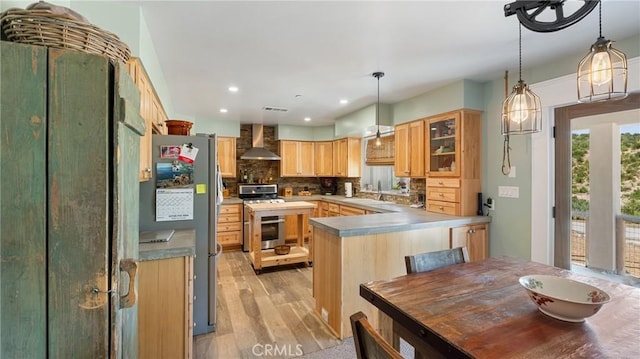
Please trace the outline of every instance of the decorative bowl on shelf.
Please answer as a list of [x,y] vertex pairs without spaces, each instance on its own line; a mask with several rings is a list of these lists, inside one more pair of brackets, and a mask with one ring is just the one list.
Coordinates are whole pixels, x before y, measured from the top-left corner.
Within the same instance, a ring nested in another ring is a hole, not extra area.
[[289,254],[290,250],[291,247],[288,245],[278,245],[274,247],[274,252],[278,255],[284,255]]
[[570,322],[582,322],[587,318],[597,313],[604,304],[610,301],[610,296],[602,290],[588,284],[565,278],[551,275],[529,275],[519,278],[519,282],[526,290],[531,299],[542,313],[557,319]]

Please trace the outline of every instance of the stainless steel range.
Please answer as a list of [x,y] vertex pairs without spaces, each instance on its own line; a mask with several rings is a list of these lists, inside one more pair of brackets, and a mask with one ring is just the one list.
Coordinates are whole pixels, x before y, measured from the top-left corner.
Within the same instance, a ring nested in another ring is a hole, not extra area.
[[[243,199],[244,205],[243,251],[249,251],[250,241],[249,215],[246,203],[284,203],[284,200],[277,198],[278,189],[277,184],[238,184],[238,194],[239,198]],[[267,216],[262,218],[261,226],[262,238],[262,249],[269,249],[281,244],[285,244],[285,221],[284,216]]]

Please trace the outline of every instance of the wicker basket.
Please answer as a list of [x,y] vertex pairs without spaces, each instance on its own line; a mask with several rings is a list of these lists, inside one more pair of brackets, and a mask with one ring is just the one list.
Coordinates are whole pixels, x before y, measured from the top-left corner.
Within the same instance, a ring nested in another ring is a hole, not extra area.
[[284,255],[289,254],[291,247],[288,245],[278,245],[274,247],[274,252],[278,255]]
[[0,24],[4,39],[14,42],[58,48],[68,49],[106,56],[115,61],[126,62],[130,56],[130,48],[114,34],[99,28],[89,23],[70,19],[57,15],[45,10],[27,10],[12,8],[0,14]]

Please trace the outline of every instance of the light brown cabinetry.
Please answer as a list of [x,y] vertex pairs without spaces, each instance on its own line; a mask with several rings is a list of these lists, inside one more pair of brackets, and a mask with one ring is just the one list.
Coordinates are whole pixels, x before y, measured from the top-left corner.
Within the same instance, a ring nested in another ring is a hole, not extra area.
[[145,134],[140,141],[140,166],[139,181],[147,181],[152,178],[153,173],[152,164],[152,134],[167,134],[167,128],[165,123],[168,118],[157,95],[140,59],[133,57],[128,60],[127,65],[127,70],[134,81],[140,93],[140,115],[144,119],[146,128]]
[[394,169],[396,177],[425,177],[424,162],[424,135],[425,133],[423,120],[420,120],[395,126],[395,154]]
[[333,141],[323,141],[321,142],[315,142],[315,168],[316,176],[320,177],[322,176],[329,177],[333,176]]
[[219,212],[217,233],[218,241],[225,249],[239,248],[242,244],[243,237],[242,233],[243,227],[242,208],[242,204],[222,204],[220,208],[220,214]]
[[218,160],[220,167],[220,173],[223,178],[234,177],[236,176],[236,137],[217,137],[217,150]]
[[461,247],[466,247],[469,253],[470,261],[475,261],[485,259],[489,257],[488,228],[488,224],[478,224],[476,225],[472,225],[450,228],[450,248]]
[[366,210],[359,208],[352,207],[343,205],[340,205],[340,216],[347,216],[362,215],[366,214]]
[[280,171],[280,175],[283,177],[311,177],[315,176],[314,163],[314,142],[300,141],[291,141],[283,140],[279,142],[280,156],[281,156]]
[[359,177],[361,174],[361,153],[362,151],[360,138],[353,138],[349,137],[333,141],[333,172],[335,177]]
[[[285,217],[285,238],[287,243],[296,243],[298,236],[297,219],[297,215],[289,215]],[[309,218],[309,214],[303,214],[303,227],[304,239],[308,240],[310,236]],[[319,216],[320,209],[318,207],[318,201],[305,201],[316,205],[313,216],[315,217]]]
[[477,213],[477,194],[481,188],[481,112],[473,110],[459,110],[425,119],[425,168],[427,179],[427,211],[449,214],[459,216],[471,216]]
[[139,262],[139,305],[138,358],[192,358],[193,334],[192,310],[193,286],[193,256],[188,256],[144,261]]

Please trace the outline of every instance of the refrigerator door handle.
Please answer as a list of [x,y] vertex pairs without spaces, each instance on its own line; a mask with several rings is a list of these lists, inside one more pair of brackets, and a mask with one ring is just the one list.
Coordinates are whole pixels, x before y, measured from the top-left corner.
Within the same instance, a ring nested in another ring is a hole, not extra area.
[[220,243],[216,243],[216,252],[214,253],[209,253],[209,257],[214,257],[217,259],[219,258],[223,251],[223,248]]

